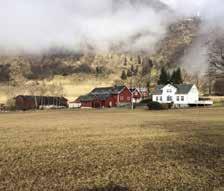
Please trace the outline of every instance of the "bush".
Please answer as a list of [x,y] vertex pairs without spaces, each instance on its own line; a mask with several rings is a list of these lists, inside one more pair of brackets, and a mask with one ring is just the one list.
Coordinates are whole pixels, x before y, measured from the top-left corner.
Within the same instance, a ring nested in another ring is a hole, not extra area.
[[161,104],[157,102],[151,102],[147,104],[149,105],[148,106],[149,110],[167,110],[172,108],[173,104],[172,103],[170,104]]
[[150,97],[146,99],[145,99],[140,102],[140,104],[148,104],[152,102],[152,98]]
[[16,109],[16,104],[15,99],[11,98],[9,99],[8,99],[6,104],[6,108],[11,111],[15,111]]

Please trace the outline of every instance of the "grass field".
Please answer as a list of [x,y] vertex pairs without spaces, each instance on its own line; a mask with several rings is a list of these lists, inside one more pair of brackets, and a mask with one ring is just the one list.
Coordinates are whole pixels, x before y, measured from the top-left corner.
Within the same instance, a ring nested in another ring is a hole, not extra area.
[[11,113],[0,114],[0,190],[19,190],[23,191],[30,190],[49,190],[102,191],[106,190],[123,191],[170,190],[196,190],[221,191],[224,187],[224,108],[195,109],[164,111],[155,112],[143,110],[88,110],[66,111],[51,111]]

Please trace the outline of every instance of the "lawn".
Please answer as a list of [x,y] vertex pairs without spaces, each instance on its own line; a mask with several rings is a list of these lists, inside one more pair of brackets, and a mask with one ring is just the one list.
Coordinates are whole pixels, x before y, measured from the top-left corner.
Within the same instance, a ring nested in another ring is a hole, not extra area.
[[221,191],[224,187],[224,108],[204,108],[202,109],[195,109],[160,111],[137,110],[133,111],[123,109],[101,110],[48,111],[32,112],[4,113],[0,114],[0,190],[51,190],[100,191],[113,190],[117,191],[176,190],[196,190]]

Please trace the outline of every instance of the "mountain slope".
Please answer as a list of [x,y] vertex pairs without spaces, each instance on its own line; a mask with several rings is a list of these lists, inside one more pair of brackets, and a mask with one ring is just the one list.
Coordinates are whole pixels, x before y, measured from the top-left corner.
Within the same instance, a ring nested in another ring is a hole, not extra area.
[[[42,82],[60,84],[65,88],[65,96],[72,98],[89,91],[89,90],[95,86],[108,85],[115,83],[125,83],[130,84],[130,78],[124,81],[120,78],[122,71],[129,72],[133,69],[135,71],[134,82],[138,85],[146,85],[149,80],[153,83],[155,83],[157,78],[158,72],[162,66],[173,68],[177,67],[181,58],[197,36],[200,28],[200,21],[196,18],[189,19],[184,19],[170,25],[164,38],[156,46],[154,53],[142,52],[119,52],[119,49],[114,48],[118,52],[112,51],[109,53],[101,54],[85,53],[79,54],[63,49],[53,49],[43,54],[37,55],[28,55],[0,56],[0,77],[1,82],[6,82],[10,81],[10,85],[19,86],[31,80],[37,81],[41,84]],[[138,38],[141,36],[148,35],[146,31],[136,35],[133,39]],[[61,76],[59,81],[53,76]],[[152,76],[152,68],[154,72]]]

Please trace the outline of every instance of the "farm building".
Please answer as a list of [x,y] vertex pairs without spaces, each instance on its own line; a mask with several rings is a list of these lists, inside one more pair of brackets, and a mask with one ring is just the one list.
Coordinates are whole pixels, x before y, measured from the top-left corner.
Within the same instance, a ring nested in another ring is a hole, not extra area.
[[71,102],[68,102],[68,107],[71,109],[80,108],[81,107],[81,103],[78,103],[75,101]]
[[211,101],[201,101],[199,98],[199,92],[197,87],[195,86],[197,85],[189,84],[173,84],[175,85],[169,84],[165,85],[158,85],[153,93],[152,100],[156,102],[163,103],[172,103],[177,107],[185,107],[197,105],[211,105],[214,103]]
[[60,108],[67,107],[67,99],[63,97],[59,97],[41,96],[34,96],[24,95],[20,95],[16,97],[15,96],[15,101],[16,109],[21,110],[26,110],[38,108]]
[[89,94],[82,96],[81,96],[75,101],[81,103],[81,107],[99,108],[106,107],[114,107],[122,105],[128,104],[131,102],[131,98],[132,94],[130,90],[125,86],[116,86],[112,87],[108,87],[96,88],[92,90]]
[[139,103],[146,98],[150,96],[149,95],[147,88],[130,88],[131,93],[132,91],[133,97],[132,95],[133,103]]

